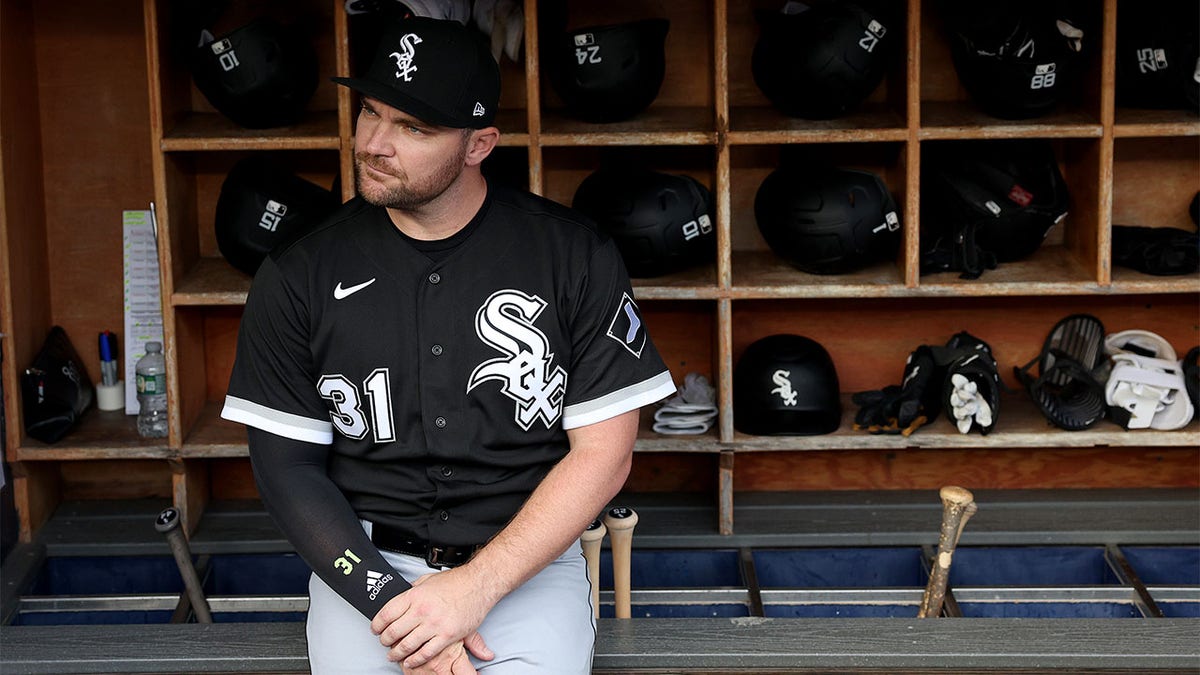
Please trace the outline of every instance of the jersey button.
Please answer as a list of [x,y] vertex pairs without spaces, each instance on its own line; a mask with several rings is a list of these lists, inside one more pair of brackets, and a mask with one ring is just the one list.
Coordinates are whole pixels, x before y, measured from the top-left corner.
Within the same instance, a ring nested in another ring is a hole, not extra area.
[[441,277],[439,273],[433,271],[428,277],[428,281],[432,284],[437,284],[441,282]]
[[440,520],[444,521],[448,521],[450,514],[446,511],[444,510],[440,512],[439,516]]
[[434,424],[439,428],[445,428],[447,424],[446,418],[440,416],[434,419]]
[[445,478],[449,478],[453,475],[453,471],[451,467],[447,466],[443,466],[440,471],[441,475]]
[[444,348],[439,344],[435,344],[431,347],[431,351],[434,356],[439,356],[443,354]]

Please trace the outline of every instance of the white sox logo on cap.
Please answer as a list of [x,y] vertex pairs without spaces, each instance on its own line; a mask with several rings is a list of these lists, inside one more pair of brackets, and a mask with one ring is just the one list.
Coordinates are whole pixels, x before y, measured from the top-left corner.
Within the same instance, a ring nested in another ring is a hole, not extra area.
[[489,45],[480,32],[456,21],[414,16],[388,22],[367,71],[358,77],[334,77],[333,81],[411,115],[429,124],[448,127],[482,129],[492,125],[498,104],[500,89],[500,71]]
[[421,43],[422,39],[414,33],[407,33],[400,40],[401,51],[389,53],[389,57],[395,60],[397,69],[395,75],[396,78],[402,78],[406,81],[412,81],[411,74],[419,69],[412,63],[415,56],[415,45]]

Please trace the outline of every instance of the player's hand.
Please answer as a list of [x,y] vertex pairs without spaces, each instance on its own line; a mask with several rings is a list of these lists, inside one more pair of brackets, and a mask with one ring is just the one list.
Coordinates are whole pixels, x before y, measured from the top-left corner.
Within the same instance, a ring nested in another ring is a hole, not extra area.
[[495,657],[476,630],[498,599],[491,599],[486,591],[487,585],[475,579],[468,565],[417,578],[411,589],[391,599],[374,617],[371,626],[384,646],[390,647],[388,659],[401,663],[405,669],[420,668],[456,641],[463,641],[465,649],[481,660],[490,660]]
[[467,652],[462,641],[453,643],[423,666],[403,669],[404,675],[479,675],[470,660]]

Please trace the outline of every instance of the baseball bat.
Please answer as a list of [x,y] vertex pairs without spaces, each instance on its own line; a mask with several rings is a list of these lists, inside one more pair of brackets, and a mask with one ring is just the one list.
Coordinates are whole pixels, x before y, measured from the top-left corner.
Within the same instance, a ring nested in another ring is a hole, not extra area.
[[599,591],[600,551],[602,540],[607,530],[602,520],[596,518],[581,535],[581,542],[587,565],[588,578],[590,582],[592,603],[595,618],[599,616]]
[[638,520],[637,512],[627,507],[613,507],[605,514],[604,523],[607,528],[611,541],[614,584],[614,602],[616,618],[631,618],[631,583],[630,578],[632,539],[633,530]]
[[943,508],[937,553],[918,612],[918,618],[936,617],[940,615],[945,596],[952,557],[966,522],[978,510],[973,495],[969,490],[956,486],[944,486],[939,492]]
[[155,529],[165,535],[182,577],[198,622],[203,623],[212,623],[209,606],[202,590],[200,579],[194,566],[190,550],[180,527],[180,515],[177,509],[169,507],[156,516]]

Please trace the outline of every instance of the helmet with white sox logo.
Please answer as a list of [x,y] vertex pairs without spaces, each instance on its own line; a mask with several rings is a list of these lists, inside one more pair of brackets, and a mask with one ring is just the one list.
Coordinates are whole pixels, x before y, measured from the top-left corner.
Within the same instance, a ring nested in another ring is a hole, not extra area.
[[584,179],[576,191],[572,206],[593,219],[613,238],[632,277],[654,277],[713,261],[716,254],[716,235],[712,217],[713,205],[712,195],[706,187],[690,176],[669,174],[642,168],[615,165],[597,170]]
[[747,347],[735,367],[733,381],[734,427],[743,433],[758,435],[817,435],[830,433],[839,428],[842,410],[838,377],[832,359],[824,347],[810,338],[789,334],[776,334],[756,341]]

